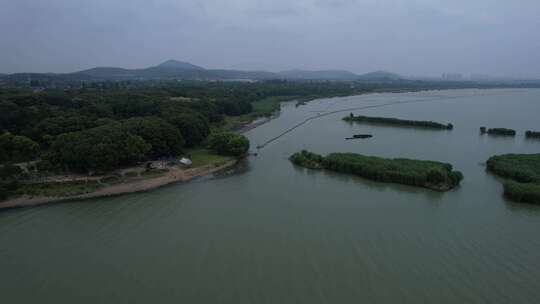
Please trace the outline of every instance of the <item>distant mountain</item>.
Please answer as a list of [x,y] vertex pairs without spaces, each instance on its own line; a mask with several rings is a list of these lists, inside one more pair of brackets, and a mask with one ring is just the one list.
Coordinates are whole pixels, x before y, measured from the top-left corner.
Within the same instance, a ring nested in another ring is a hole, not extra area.
[[174,78],[183,79],[198,78],[204,75],[205,68],[184,62],[173,60],[169,60],[159,65],[143,69],[128,69],[112,67],[100,67],[77,72],[69,74],[75,77],[77,76],[90,77],[99,80],[125,80],[148,79],[155,79]]
[[95,68],[69,74],[73,76],[90,77],[96,80],[136,80],[159,79],[173,79],[196,80],[237,80],[246,79],[259,80],[279,78],[281,77],[273,73],[261,71],[244,71],[230,70],[208,69],[185,62],[173,60],[169,60],[161,64],[143,69],[127,69],[106,67]]
[[372,81],[393,81],[405,79],[405,78],[397,74],[384,71],[377,71],[361,75],[356,74],[348,71],[342,70],[328,70],[318,71],[296,70],[290,70],[278,73],[284,78],[289,79],[321,80],[349,80]]
[[17,73],[15,74],[11,74],[0,76],[0,80],[1,79],[5,81],[26,82],[33,80],[45,81],[49,82],[62,81],[60,82],[67,81],[91,81],[96,79],[93,77],[86,75],[63,74],[43,73]]
[[68,75],[76,76],[81,75],[79,76],[84,76],[88,78],[109,79],[131,78],[136,76],[136,70],[132,70],[120,68],[110,67],[98,67],[74,73],[68,73]]
[[320,80],[353,80],[359,77],[359,76],[351,72],[343,70],[325,70],[319,71],[297,70],[290,70],[286,71],[283,71],[279,73],[283,78],[292,79]]
[[217,69],[213,70],[207,70],[209,76],[219,79],[240,80],[244,79],[261,80],[275,79],[282,78],[278,74],[270,72],[264,71],[246,71],[234,70]]
[[162,63],[155,67],[156,68],[169,68],[174,69],[193,70],[205,70],[205,69],[199,66],[194,65],[190,63],[174,60],[169,60]]
[[385,71],[376,71],[374,72],[373,72],[361,75],[357,78],[360,80],[377,81],[392,81],[405,79],[405,78],[397,74]]
[[318,71],[298,70],[292,70],[275,73],[264,71],[247,71],[220,69],[208,69],[186,62],[174,60],[168,60],[158,65],[146,68],[138,69],[129,69],[114,67],[98,67],[72,73],[58,74],[45,73],[41,74],[37,73],[23,73],[7,75],[0,75],[1,78],[8,81],[15,81],[26,82],[30,80],[44,80],[48,82],[61,81],[106,81],[147,80],[169,79],[188,80],[262,80],[279,79],[302,80],[331,80],[342,81],[349,80],[372,81],[392,81],[404,78],[399,75],[383,71],[378,71],[362,75],[358,75],[348,71],[342,70],[322,70]]

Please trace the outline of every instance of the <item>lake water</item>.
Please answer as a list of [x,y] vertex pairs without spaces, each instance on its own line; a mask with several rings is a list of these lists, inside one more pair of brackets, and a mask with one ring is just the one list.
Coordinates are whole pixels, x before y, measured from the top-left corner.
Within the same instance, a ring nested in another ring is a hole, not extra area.
[[[462,90],[370,95],[316,100],[301,108],[292,103],[283,104],[280,117],[247,133],[254,147],[309,117],[321,115],[270,144],[235,170],[214,178],[206,178],[145,193],[0,212],[0,301],[4,303],[396,303],[540,303],[540,206],[510,203],[503,198],[501,181],[486,171],[485,162],[490,155],[506,153],[540,153],[540,141],[525,140],[523,133],[529,129],[540,130],[540,90],[505,89],[501,90]],[[445,193],[398,185],[377,183],[345,175],[295,168],[286,158],[302,148],[319,153],[351,152],[388,157],[403,157],[450,162],[466,176],[460,187]],[[402,103],[353,111],[357,114],[374,115],[454,123],[454,131],[438,131],[351,124],[340,121],[348,112],[323,116],[330,111],[392,103]],[[489,127],[509,127],[519,131],[516,138],[479,136],[479,126]],[[372,133],[373,139],[344,141],[344,137],[358,133]]]

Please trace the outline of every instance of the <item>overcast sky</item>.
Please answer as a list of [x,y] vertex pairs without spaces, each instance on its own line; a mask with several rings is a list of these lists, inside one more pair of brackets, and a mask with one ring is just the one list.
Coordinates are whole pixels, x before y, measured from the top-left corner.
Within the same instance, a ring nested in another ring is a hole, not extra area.
[[27,72],[70,72],[97,66],[146,67],[170,59],[187,61],[209,68],[227,68],[276,71],[295,68],[306,69],[346,69],[360,73],[376,70],[387,70],[407,75],[439,75],[444,72],[475,73],[527,77],[540,77],[540,0],[226,0],[0,0],[0,73]]

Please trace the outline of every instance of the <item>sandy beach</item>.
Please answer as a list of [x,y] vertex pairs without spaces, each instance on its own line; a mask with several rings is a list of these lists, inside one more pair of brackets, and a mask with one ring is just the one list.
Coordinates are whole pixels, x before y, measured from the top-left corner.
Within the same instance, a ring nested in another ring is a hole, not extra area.
[[31,196],[25,195],[0,202],[0,209],[34,206],[65,201],[87,199],[92,198],[112,196],[131,193],[146,191],[154,189],[177,182],[186,182],[198,177],[206,176],[235,166],[239,160],[231,160],[223,164],[217,166],[212,164],[196,168],[184,169],[176,167],[172,167],[162,175],[150,178],[138,179],[101,188],[93,192],[77,195],[61,197],[37,196]]

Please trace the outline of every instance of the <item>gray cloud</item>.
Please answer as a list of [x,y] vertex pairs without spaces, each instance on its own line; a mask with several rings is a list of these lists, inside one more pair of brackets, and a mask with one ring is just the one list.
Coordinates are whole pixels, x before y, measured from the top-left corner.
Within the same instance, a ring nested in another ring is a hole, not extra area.
[[437,75],[444,72],[481,73],[498,75],[540,77],[540,42],[537,32],[540,27],[540,2],[535,0],[508,1],[488,0],[326,0],[212,0],[196,1],[174,0],[16,0],[0,0],[0,72],[68,72],[95,66],[145,67],[172,58],[214,68],[262,69],[274,71],[293,68],[320,69],[338,68],[361,72],[384,69],[410,75]]

